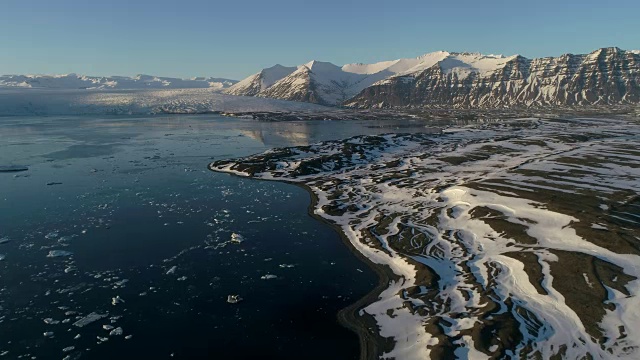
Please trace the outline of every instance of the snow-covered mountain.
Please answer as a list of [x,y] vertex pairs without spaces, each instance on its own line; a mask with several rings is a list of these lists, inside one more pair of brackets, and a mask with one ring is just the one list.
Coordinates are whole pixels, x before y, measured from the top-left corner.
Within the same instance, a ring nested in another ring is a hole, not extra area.
[[238,82],[236,80],[232,80],[220,78],[212,78],[198,77],[189,79],[185,79],[144,75],[138,75],[134,77],[115,76],[105,77],[88,76],[73,74],[68,74],[64,75],[6,75],[0,76],[0,87],[46,88],[65,89],[175,89],[198,88],[209,88],[222,90],[227,88]]
[[[518,55],[509,56],[439,51],[410,59],[401,59],[370,64],[348,64],[340,67],[330,63],[314,61],[299,66],[293,71],[272,82],[244,88],[237,86],[227,90],[236,95],[257,96],[330,105],[343,105],[362,108],[411,106],[424,107],[496,107],[550,105],[581,105],[635,103],[640,102],[640,50],[626,51],[615,48],[604,48],[585,55],[566,54],[556,58],[551,57],[530,60]],[[256,84],[257,76],[270,69],[265,70],[240,82]]]
[[420,71],[392,76],[364,90],[344,104],[355,107],[384,107],[415,106],[420,107],[441,106],[462,108],[467,107],[489,107],[615,104],[640,103],[640,51],[626,51],[616,48],[602,48],[589,54],[581,55],[566,54],[556,58],[550,57],[531,60],[517,55],[495,60],[485,59],[479,55],[453,54],[429,68]]
[[265,90],[278,81],[294,72],[297,67],[285,67],[277,63],[275,66],[264,69],[257,73],[246,78],[225,90],[225,93],[232,95],[250,96],[254,96],[258,94],[263,90]]
[[340,67],[328,62],[323,62],[314,60],[296,67],[284,67],[280,65],[265,69],[243,80],[225,91],[229,94],[247,96],[255,96],[316,103],[327,105],[337,105],[349,99],[364,89],[379,81],[394,75],[414,69],[420,69],[430,66],[443,57],[444,52],[437,52],[413,59],[402,59],[371,64],[348,64]]

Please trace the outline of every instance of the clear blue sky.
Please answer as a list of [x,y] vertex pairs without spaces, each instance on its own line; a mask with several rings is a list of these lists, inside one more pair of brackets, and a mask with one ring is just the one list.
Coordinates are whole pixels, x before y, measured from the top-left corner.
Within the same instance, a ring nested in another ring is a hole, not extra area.
[[582,53],[606,46],[616,46],[627,49],[640,49],[640,0],[539,0],[535,1],[471,0],[395,0],[282,0],[0,0],[0,74],[33,73],[77,73],[93,75],[132,75],[140,73],[169,76],[217,76],[240,79],[272,64],[295,65],[314,59],[337,63],[368,62],[415,56],[437,50],[511,54],[518,53],[528,57],[555,56],[568,52]]

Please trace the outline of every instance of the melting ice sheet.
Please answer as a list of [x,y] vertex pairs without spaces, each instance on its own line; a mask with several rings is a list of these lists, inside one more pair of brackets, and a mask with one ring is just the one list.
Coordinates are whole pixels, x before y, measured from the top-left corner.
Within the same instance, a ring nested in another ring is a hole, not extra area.
[[640,358],[640,315],[635,311],[640,305],[640,127],[636,119],[621,119],[528,119],[449,129],[440,134],[364,136],[295,148],[279,149],[239,160],[214,162],[210,167],[214,170],[266,179],[279,179],[307,184],[319,198],[315,213],[340,226],[355,248],[374,263],[388,267],[395,275],[377,300],[362,309],[361,316],[375,318],[380,336],[394,343],[380,354],[384,358],[418,359],[463,357],[477,359],[493,357],[586,358]]

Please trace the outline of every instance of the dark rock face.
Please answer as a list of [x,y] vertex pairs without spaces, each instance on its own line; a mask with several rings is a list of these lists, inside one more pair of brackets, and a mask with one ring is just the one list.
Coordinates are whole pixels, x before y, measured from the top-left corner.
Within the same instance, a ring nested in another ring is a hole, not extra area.
[[440,63],[418,73],[392,77],[377,83],[365,89],[344,104],[351,107],[366,108],[413,107],[494,108],[518,106],[559,106],[613,104],[627,104],[640,102],[640,53],[621,50],[617,48],[603,48],[586,55],[565,55],[555,58],[543,58],[530,60],[520,56],[513,57],[501,67],[488,73],[483,74],[477,71],[465,73],[443,70]]

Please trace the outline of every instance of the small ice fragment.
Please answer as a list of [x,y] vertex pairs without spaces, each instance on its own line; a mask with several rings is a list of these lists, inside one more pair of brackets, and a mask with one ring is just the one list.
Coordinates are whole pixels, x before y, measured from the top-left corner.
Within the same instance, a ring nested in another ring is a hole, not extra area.
[[124,279],[119,281],[118,281],[114,283],[114,285],[119,286],[123,286],[128,282],[130,281],[128,279]]
[[293,264],[280,264],[279,267],[282,268],[292,268],[296,266]]
[[1,254],[0,255],[0,261],[1,261],[5,260],[6,256],[7,255]]
[[233,243],[239,244],[246,240],[244,238],[242,235],[236,233],[232,233],[231,236],[231,240],[229,240]]
[[261,279],[265,280],[276,279],[277,277],[276,275],[268,274],[261,276]]
[[69,352],[75,350],[75,347],[73,346],[68,346],[70,347],[63,348],[63,350],[61,351],[65,352]]
[[51,232],[50,232],[46,235],[45,236],[46,239],[54,239],[58,237],[59,233],[57,231],[53,231]]
[[125,339],[126,340],[130,340],[133,336],[132,335],[128,335],[124,337]]
[[110,331],[109,335],[112,336],[121,336],[123,333],[123,329],[120,327],[118,327]]
[[58,257],[65,257],[72,256],[73,254],[72,252],[60,250],[52,250],[48,253],[47,257],[51,258]]
[[53,318],[46,318],[43,320],[45,324],[51,325],[55,325],[60,323],[60,321],[52,319]]
[[113,306],[114,306],[120,303],[124,303],[125,301],[121,298],[119,297],[121,296],[115,296],[117,297],[113,297],[111,302]]
[[8,237],[4,237],[0,238],[0,245],[8,243],[11,241]]
[[104,325],[101,327],[105,330],[109,331],[115,328],[111,325]]
[[176,270],[177,270],[177,266],[172,266],[166,273],[166,275],[170,275],[175,274]]
[[77,340],[81,338],[81,336],[82,335],[78,334],[74,337],[74,340]]
[[46,337],[51,337],[55,334],[52,332],[45,332],[42,334]]
[[179,281],[183,281],[187,280],[187,276],[183,276],[177,279]]
[[236,304],[243,300],[239,295],[228,295],[227,302],[231,304]]

